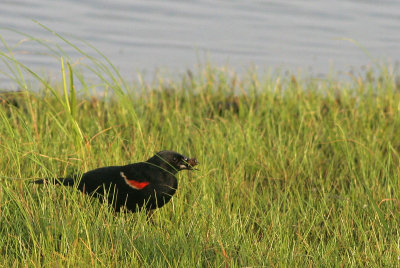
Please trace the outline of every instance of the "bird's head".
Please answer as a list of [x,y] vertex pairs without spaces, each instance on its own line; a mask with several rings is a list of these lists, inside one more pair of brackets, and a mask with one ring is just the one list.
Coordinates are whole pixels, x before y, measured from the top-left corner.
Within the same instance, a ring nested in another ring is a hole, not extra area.
[[189,158],[176,152],[172,151],[162,151],[157,153],[153,156],[153,157],[146,161],[147,162],[153,164],[174,174],[175,174],[179,171],[184,170],[195,170],[194,166],[198,165],[198,163],[197,159],[193,158]]

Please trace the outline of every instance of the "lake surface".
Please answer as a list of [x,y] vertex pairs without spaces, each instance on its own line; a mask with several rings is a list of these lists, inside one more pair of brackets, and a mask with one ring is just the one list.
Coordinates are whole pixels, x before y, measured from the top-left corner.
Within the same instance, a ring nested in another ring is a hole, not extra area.
[[[326,75],[331,71],[346,72],[353,69],[374,65],[376,61],[396,64],[400,59],[400,1],[355,1],[347,0],[327,1],[310,1],[306,0],[292,1],[232,1],[187,1],[87,0],[61,0],[57,1],[43,0],[30,1],[26,0],[2,0],[0,4],[0,34],[10,47],[14,47],[16,58],[37,72],[51,74],[60,73],[60,63],[58,58],[51,56],[48,49],[33,41],[25,41],[23,36],[7,29],[12,29],[59,44],[72,59],[79,60],[80,55],[33,21],[36,20],[81,47],[81,40],[85,40],[105,54],[119,69],[127,80],[135,80],[139,71],[152,74],[165,69],[167,74],[182,73],[187,69],[195,69],[199,63],[209,62],[217,66],[227,65],[241,73],[251,66],[256,67],[261,71],[279,68],[283,70],[303,71],[317,75]],[[5,53],[5,47],[1,43],[0,50]],[[0,71],[7,71],[2,64]],[[3,82],[8,79],[0,74]],[[355,40],[359,45],[348,40]]]

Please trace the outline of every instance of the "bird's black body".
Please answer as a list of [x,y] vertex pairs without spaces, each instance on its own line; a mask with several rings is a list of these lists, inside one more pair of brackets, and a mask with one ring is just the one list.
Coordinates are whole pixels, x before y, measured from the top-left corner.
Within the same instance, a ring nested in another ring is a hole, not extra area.
[[[193,158],[189,159],[182,155],[172,151],[161,151],[146,161],[122,166],[112,166],[95,169],[85,173],[82,176],[76,175],[70,178],[64,178],[58,179],[58,183],[69,186],[75,185],[82,192],[98,197],[102,198],[106,197],[107,201],[118,211],[123,207],[134,212],[141,208],[145,208],[149,210],[161,207],[171,200],[177,189],[178,185],[176,177],[177,172],[181,170],[191,170],[193,166],[197,165],[197,160]],[[35,183],[43,183],[45,180],[39,180]]]

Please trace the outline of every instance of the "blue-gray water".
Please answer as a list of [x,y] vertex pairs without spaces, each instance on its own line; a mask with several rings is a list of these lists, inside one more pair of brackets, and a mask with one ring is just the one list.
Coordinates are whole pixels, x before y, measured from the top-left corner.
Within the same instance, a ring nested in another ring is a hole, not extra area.
[[[227,65],[240,72],[251,66],[256,66],[260,71],[278,68],[285,70],[301,70],[318,75],[327,74],[332,70],[344,72],[364,66],[373,65],[375,60],[396,64],[400,59],[400,1],[343,0],[331,1],[310,1],[306,0],[292,1],[271,0],[267,1],[203,1],[158,1],[116,0],[112,1],[98,0],[38,0],[34,1],[22,0],[2,0],[0,4],[0,34],[9,46],[13,47],[25,37],[3,28],[9,28],[52,41],[57,39],[31,20],[36,20],[79,45],[79,40],[87,41],[104,53],[119,69],[127,80],[134,80],[138,71],[144,71],[151,74],[161,69],[173,73],[183,72],[187,69],[194,69],[197,64],[206,60],[218,66]],[[20,43],[14,50],[17,58],[37,72],[49,74],[56,74],[60,72],[60,64],[58,59],[50,56],[46,48],[31,41]],[[68,55],[79,57],[70,47],[63,46]],[[352,42],[344,39],[349,38],[359,43],[368,53]],[[5,51],[4,45],[0,45],[1,52]],[[0,74],[2,81],[7,78]],[[3,65],[0,71],[6,71]]]

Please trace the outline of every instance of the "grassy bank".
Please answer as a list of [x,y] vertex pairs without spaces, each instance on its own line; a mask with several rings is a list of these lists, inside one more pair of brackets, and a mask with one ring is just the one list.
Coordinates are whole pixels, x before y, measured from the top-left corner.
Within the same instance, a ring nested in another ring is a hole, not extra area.
[[[132,267],[257,266],[388,266],[399,265],[400,245],[399,189],[400,117],[400,92],[390,69],[382,69],[378,76],[354,77],[347,83],[331,80],[316,81],[287,76],[270,79],[257,78],[255,74],[233,76],[222,70],[207,68],[195,74],[186,75],[175,82],[159,82],[156,86],[128,85],[116,79],[103,87],[105,94],[100,97],[88,91],[74,92],[71,77],[65,63],[64,80],[60,85],[43,83],[39,90],[26,90],[13,94],[1,94],[0,117],[0,266],[81,266]],[[109,207],[73,190],[58,186],[35,186],[29,183],[30,179],[48,176],[64,176],[78,170],[84,171],[101,166],[131,163],[144,160],[161,149],[171,149],[197,158],[201,164],[198,172],[179,173],[179,189],[172,202],[156,212],[154,224],[147,223],[145,214],[114,214]],[[21,88],[26,88],[20,75]]]

